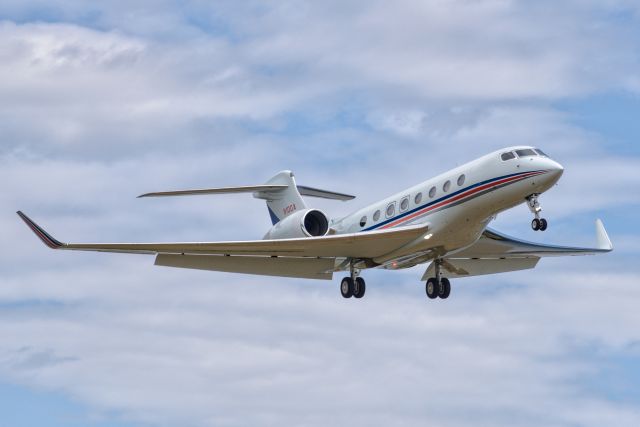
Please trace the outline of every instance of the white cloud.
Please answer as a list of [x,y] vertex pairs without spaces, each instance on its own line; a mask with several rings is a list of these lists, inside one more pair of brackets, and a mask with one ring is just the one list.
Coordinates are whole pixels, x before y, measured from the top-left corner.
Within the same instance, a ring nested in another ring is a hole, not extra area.
[[[291,1],[272,7],[252,5],[238,8],[222,2],[207,6],[193,3],[171,15],[166,8],[137,1],[128,13],[120,4],[98,6],[96,30],[74,24],[86,11],[84,5],[73,2],[50,5],[71,23],[17,25],[6,21],[2,26],[3,70],[0,94],[5,101],[2,113],[7,134],[12,136],[12,148],[37,145],[46,139],[57,144],[57,151],[103,155],[120,150],[152,148],[157,134],[185,143],[194,137],[199,123],[213,123],[224,118],[264,121],[290,111],[304,111],[318,107],[334,116],[354,101],[367,109],[392,106],[408,113],[394,114],[391,121],[406,131],[411,118],[455,108],[474,111],[480,107],[473,103],[555,98],[626,87],[624,82],[635,80],[637,61],[629,52],[634,48],[624,29],[611,22],[592,16],[596,6],[554,5],[552,15],[544,7],[522,2],[488,1],[405,2],[391,7],[382,1],[365,8],[357,3],[335,9],[323,5]],[[152,28],[168,28],[165,38],[125,23],[142,17],[155,22]],[[197,20],[213,19],[209,28],[192,28]],[[167,38],[173,28],[185,36],[175,39]],[[381,127],[389,126],[389,118],[382,117]],[[8,10],[18,15],[16,4]]]
[[[602,305],[599,281],[569,274],[556,281],[541,271],[533,284],[517,290],[503,290],[484,295],[479,285],[459,283],[454,300],[438,304],[429,303],[415,283],[398,283],[397,292],[374,284],[395,277],[389,274],[369,274],[373,285],[366,300],[358,304],[338,299],[336,287],[302,286],[294,280],[276,281],[219,275],[211,282],[209,274],[154,269],[142,264],[116,262],[109,266],[109,277],[94,277],[91,271],[70,273],[64,288],[82,290],[89,299],[82,304],[39,306],[6,311],[3,317],[2,371],[13,379],[39,387],[59,389],[101,408],[123,412],[134,418],[159,424],[245,425],[247,421],[263,425],[287,423],[318,425],[346,422],[367,426],[382,421],[421,425],[426,417],[442,425],[467,425],[479,417],[502,425],[515,415],[519,425],[538,425],[540,421],[561,425],[579,419],[582,425],[598,425],[601,418],[619,419],[619,425],[632,425],[640,415],[633,407],[613,403],[577,387],[574,382],[596,374],[595,367],[580,361],[575,345],[602,343],[604,352],[622,348],[639,339],[635,330],[615,326],[638,323],[632,303],[636,296],[634,276],[608,275],[615,283],[607,305]],[[581,407],[599,406],[598,416],[583,417]],[[57,292],[62,304],[67,298],[63,292]]]

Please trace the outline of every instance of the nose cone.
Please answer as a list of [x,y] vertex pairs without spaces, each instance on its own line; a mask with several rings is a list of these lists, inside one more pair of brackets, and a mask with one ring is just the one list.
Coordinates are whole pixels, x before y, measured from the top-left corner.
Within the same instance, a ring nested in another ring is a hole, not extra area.
[[551,160],[550,159],[548,169],[550,174],[555,180],[556,181],[561,177],[564,171],[564,169],[562,165],[555,161]]
[[564,168],[557,162],[553,160],[547,158],[545,159],[539,159],[540,163],[539,165],[541,169],[545,171],[538,182],[541,186],[540,190],[545,191],[549,189],[556,184],[564,172]]

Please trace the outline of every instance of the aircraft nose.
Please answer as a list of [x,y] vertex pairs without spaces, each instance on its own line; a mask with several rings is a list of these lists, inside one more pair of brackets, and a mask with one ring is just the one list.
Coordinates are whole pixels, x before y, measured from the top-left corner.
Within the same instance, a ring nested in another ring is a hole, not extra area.
[[552,161],[551,168],[550,167],[551,173],[555,179],[560,179],[560,178],[564,172],[564,167],[559,163],[555,161]]
[[564,169],[562,165],[555,161],[550,159],[545,159],[545,163],[543,167],[547,172],[545,174],[546,179],[543,180],[546,181],[547,185],[551,186],[558,182],[564,171]]
[[553,177],[557,179],[559,179],[562,175],[564,171],[564,169],[562,165],[555,161],[551,161],[548,169]]

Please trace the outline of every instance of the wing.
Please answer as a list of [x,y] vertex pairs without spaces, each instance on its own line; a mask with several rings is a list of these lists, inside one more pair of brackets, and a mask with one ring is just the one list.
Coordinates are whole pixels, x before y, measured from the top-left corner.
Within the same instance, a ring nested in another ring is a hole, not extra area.
[[[597,247],[589,248],[540,244],[517,239],[503,234],[491,229],[487,229],[476,243],[462,251],[445,258],[442,266],[447,272],[449,277],[464,277],[513,271],[534,268],[541,257],[589,255],[604,253],[612,251],[613,247],[602,222],[599,218],[596,222],[596,233]],[[432,263],[423,276],[423,280],[434,276],[435,267]]]
[[327,257],[334,258],[341,257],[363,259],[375,258],[388,253],[425,235],[429,229],[429,225],[424,224],[399,228],[330,236],[288,239],[220,242],[184,242],[162,243],[64,243],[57,240],[20,211],[19,216],[48,247],[55,249],[129,253],[158,254],[228,255],[287,257]]
[[468,248],[456,254],[455,258],[500,258],[504,257],[511,258],[536,256],[537,257],[578,255],[590,255],[600,253],[610,252],[613,247],[601,220],[596,220],[596,233],[597,247],[593,248],[587,248],[539,244],[517,239],[500,233],[494,230],[487,229],[476,243]]

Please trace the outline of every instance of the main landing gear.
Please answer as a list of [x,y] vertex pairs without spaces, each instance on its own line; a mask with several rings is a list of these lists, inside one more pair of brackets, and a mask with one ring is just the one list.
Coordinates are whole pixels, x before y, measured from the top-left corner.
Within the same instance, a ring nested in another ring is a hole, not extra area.
[[342,279],[340,286],[341,295],[345,298],[349,298],[353,297],[358,298],[362,298],[365,294],[366,288],[366,284],[363,278],[359,277],[360,270],[355,268],[351,263],[350,271],[350,275]]
[[538,194],[532,194],[526,198],[527,204],[530,210],[535,216],[531,223],[532,229],[535,231],[546,231],[548,224],[546,219],[540,217],[540,213],[542,210],[538,201]]
[[436,277],[430,278],[427,280],[425,288],[426,294],[429,299],[433,299],[437,298],[446,299],[449,297],[451,290],[451,285],[449,279],[441,277],[441,269],[442,261],[439,259],[434,260]]

